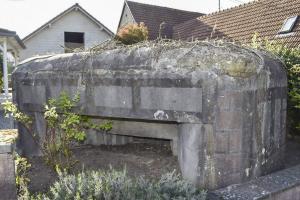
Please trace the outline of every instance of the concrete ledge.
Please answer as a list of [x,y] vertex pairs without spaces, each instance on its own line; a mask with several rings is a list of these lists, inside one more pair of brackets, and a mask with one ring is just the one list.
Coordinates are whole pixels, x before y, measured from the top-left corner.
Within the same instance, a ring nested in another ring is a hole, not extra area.
[[18,135],[18,131],[15,129],[11,129],[9,130],[0,130],[0,195],[1,193],[0,199],[11,200],[13,200],[17,199],[16,196],[15,173],[15,169],[14,158],[13,153],[15,145],[15,139],[16,139]]
[[0,199],[5,200],[17,200],[16,193],[15,174],[14,159],[12,154],[0,154]]
[[298,166],[293,167],[270,174],[256,179],[243,184],[231,185],[225,188],[220,189],[209,193],[209,200],[233,200],[240,199],[238,200],[266,199],[270,200],[289,199],[300,199],[300,165],[296,165]]
[[15,141],[18,135],[18,133],[17,129],[7,129],[3,130],[0,130],[0,154],[11,153],[13,152],[15,145]]

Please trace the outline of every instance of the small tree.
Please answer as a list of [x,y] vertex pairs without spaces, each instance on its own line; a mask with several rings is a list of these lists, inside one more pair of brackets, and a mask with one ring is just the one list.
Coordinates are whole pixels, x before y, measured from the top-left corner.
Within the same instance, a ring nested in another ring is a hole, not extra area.
[[64,170],[70,170],[77,161],[73,158],[72,149],[72,145],[77,142],[82,142],[86,139],[86,135],[85,131],[89,128],[107,131],[112,128],[111,122],[98,125],[91,122],[89,117],[80,115],[74,112],[73,111],[80,99],[78,94],[71,98],[63,91],[57,99],[50,99],[45,106],[44,114],[44,118],[46,122],[45,138],[38,138],[38,134],[34,132],[33,125],[33,121],[31,117],[21,112],[17,107],[17,106],[10,102],[3,103],[4,109],[7,114],[11,114],[14,119],[22,124],[27,129],[29,134],[40,148],[43,154],[44,159],[47,164],[55,169]]
[[145,25],[145,24],[141,22],[140,24],[128,24],[120,29],[117,34],[116,39],[126,45],[129,45],[144,41],[148,39],[148,29]]

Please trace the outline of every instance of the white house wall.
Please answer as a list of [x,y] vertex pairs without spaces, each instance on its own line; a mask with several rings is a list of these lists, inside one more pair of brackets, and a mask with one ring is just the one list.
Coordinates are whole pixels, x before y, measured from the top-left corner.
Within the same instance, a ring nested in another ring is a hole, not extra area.
[[126,25],[127,24],[132,23],[136,22],[135,21],[127,5],[126,4],[122,14],[120,21],[119,27],[117,28],[120,28]]
[[103,28],[103,30],[95,23],[89,18],[80,11],[79,10],[75,11],[75,10],[65,15],[57,21],[50,25],[49,27],[42,30],[24,42],[27,48],[20,52],[20,59],[23,60],[30,57],[38,55],[43,55],[57,53],[64,53],[64,32],[84,32],[84,36],[85,48],[89,48],[111,38],[111,37]]

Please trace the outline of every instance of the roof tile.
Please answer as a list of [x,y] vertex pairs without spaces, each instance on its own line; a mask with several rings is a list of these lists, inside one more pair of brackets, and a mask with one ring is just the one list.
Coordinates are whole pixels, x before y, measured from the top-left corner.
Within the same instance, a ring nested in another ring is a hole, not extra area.
[[134,18],[137,23],[144,22],[145,24],[148,28],[149,32],[149,39],[156,39],[159,35],[160,26],[162,22],[166,22],[166,27],[164,32],[164,36],[168,38],[172,38],[172,28],[175,24],[179,24],[194,18],[196,18],[203,15],[202,13],[180,10],[171,8],[152,5],[139,3],[131,1],[127,1],[127,4]]
[[210,14],[178,24],[173,27],[173,39],[184,39],[189,40],[193,39],[222,38],[224,37],[230,39],[243,42],[250,41],[254,33],[258,33],[260,37],[281,41],[290,46],[300,46],[300,38],[298,33],[300,33],[300,27],[299,23],[300,19],[298,19],[293,31],[298,34],[287,35],[286,37],[278,37],[278,32],[287,18],[296,15],[300,15],[300,0],[258,0],[237,7]]

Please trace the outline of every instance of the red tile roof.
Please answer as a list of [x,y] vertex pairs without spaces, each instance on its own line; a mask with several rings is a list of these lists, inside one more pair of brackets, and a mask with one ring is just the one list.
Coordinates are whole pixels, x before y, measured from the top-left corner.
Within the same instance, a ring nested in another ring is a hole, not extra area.
[[173,27],[173,39],[183,39],[187,40],[196,39],[202,40],[212,38],[226,38],[232,40],[244,42],[249,42],[256,32],[262,38],[268,38],[272,40],[278,40],[283,42],[289,46],[300,46],[300,20],[299,17],[291,33],[287,34],[278,34],[285,20],[290,17],[297,15],[300,15],[300,0],[259,0],[218,12],[207,15],[178,24]]
[[203,15],[202,13],[180,10],[171,8],[152,5],[134,2],[132,1],[127,1],[127,4],[133,16],[133,17],[137,23],[144,22],[145,24],[148,28],[149,32],[149,39],[155,39],[159,36],[160,24],[163,22],[167,23],[166,24],[164,35],[165,37],[170,38],[172,37],[172,27],[176,24],[178,24],[186,21]]

